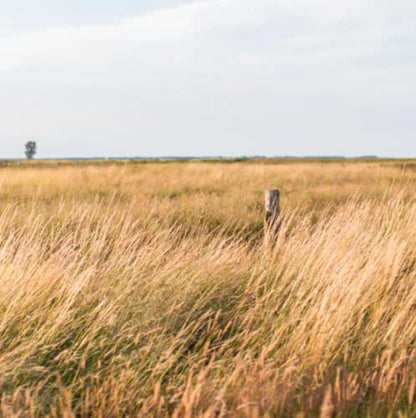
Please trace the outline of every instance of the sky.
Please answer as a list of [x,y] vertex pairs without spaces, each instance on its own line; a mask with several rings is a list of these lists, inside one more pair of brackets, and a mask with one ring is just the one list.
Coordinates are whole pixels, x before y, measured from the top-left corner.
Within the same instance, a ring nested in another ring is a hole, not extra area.
[[18,158],[23,156],[24,144],[31,139],[38,143],[38,158],[68,157],[121,156],[247,156],[322,155],[416,157],[416,2],[407,0],[232,0],[52,0],[0,0],[0,158]]

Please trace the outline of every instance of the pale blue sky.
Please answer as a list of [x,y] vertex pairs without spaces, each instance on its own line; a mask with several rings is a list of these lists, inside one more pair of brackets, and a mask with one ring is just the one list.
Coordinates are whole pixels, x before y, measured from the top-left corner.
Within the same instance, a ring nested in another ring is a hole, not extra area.
[[37,140],[40,157],[91,156],[227,155],[374,155],[416,158],[416,3],[408,0],[204,0],[200,1],[132,0],[104,1],[16,0],[10,2],[0,1],[0,158],[21,157],[26,140]]
[[191,2],[192,0],[79,0],[18,0],[8,1],[2,0],[0,3],[0,33],[3,35],[10,35],[28,32],[46,27],[79,26],[85,24],[105,24],[111,22],[116,22],[121,18],[127,17],[156,10],[165,7],[170,7],[185,3]]

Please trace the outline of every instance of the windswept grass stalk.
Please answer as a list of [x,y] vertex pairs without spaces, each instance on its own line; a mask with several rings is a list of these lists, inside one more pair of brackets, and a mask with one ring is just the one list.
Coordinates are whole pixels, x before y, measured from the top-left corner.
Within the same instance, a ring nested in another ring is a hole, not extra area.
[[[198,164],[157,166],[32,168],[23,170],[5,169],[0,172],[0,392],[0,411],[3,416],[207,416],[383,416],[391,414],[414,417],[416,378],[416,218],[415,173],[399,171],[389,163],[374,174],[366,164],[322,166],[300,164],[295,166]],[[282,183],[284,217],[277,241],[266,247],[262,239],[262,189]]]

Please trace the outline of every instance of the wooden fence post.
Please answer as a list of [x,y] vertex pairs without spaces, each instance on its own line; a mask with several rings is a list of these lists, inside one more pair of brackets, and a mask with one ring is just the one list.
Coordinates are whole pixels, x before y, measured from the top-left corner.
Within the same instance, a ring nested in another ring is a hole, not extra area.
[[275,189],[276,190],[265,190],[265,224],[264,226],[265,230],[265,237],[267,241],[276,234],[280,226],[280,194],[279,190]]

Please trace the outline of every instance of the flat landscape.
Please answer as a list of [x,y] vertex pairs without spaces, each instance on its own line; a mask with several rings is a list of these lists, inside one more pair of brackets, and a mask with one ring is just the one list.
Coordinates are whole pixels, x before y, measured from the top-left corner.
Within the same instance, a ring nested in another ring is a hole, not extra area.
[[[103,416],[206,416],[322,416],[415,416],[416,386],[416,160],[290,160],[278,159],[237,161],[105,161],[3,163],[0,172],[0,406],[1,416]],[[281,192],[282,225],[276,238],[264,243],[264,190],[276,188]]]

